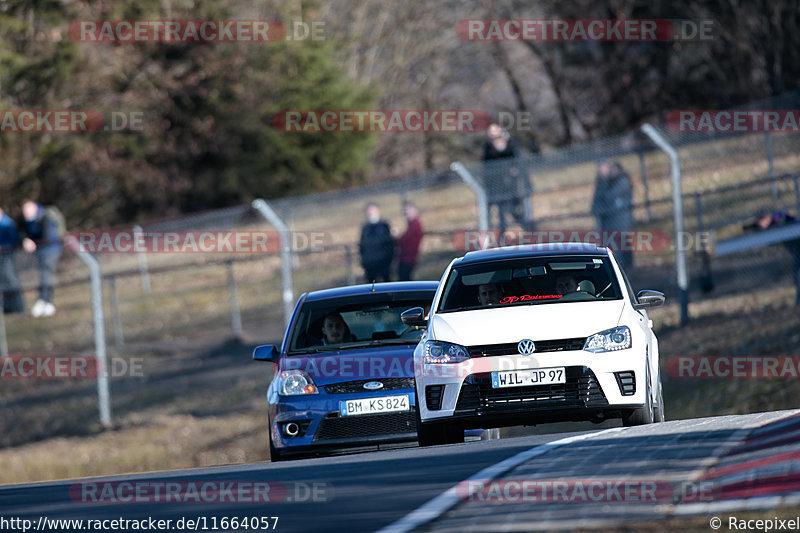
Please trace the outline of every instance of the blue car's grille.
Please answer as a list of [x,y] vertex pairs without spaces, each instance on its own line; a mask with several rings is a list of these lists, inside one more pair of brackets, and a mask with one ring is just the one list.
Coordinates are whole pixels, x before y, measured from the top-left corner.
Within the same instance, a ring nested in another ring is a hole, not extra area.
[[371,415],[347,416],[342,417],[335,413],[322,418],[314,441],[344,439],[414,433],[416,432],[416,422],[414,412],[409,410],[408,412]]
[[[404,389],[413,389],[415,386],[414,378],[382,378],[353,381],[338,383],[324,386],[325,393],[334,394],[345,394],[369,392],[374,390],[381,391]],[[383,387],[376,389],[365,389],[364,384],[372,382],[378,382],[383,384]]]

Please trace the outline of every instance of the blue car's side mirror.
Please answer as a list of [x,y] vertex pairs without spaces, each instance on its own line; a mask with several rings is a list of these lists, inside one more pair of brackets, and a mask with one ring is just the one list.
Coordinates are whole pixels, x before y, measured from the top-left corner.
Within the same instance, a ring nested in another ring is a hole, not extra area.
[[260,361],[277,362],[278,357],[279,353],[278,348],[274,345],[262,345],[256,347],[253,352],[253,360]]

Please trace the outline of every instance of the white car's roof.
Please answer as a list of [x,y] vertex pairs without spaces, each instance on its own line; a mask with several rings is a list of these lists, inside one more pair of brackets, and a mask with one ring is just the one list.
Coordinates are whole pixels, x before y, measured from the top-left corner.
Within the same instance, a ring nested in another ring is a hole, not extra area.
[[576,243],[540,243],[542,244],[518,245],[469,252],[455,262],[454,266],[488,261],[523,258],[534,256],[551,257],[585,255],[609,255],[606,248],[598,247],[594,244]]

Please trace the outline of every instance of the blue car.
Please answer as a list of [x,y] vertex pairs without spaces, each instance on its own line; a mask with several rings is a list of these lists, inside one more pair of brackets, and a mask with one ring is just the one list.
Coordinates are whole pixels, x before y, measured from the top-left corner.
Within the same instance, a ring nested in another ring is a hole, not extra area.
[[254,360],[273,362],[273,379],[267,391],[271,461],[346,448],[416,440],[415,393],[413,352],[425,328],[405,326],[400,317],[401,312],[416,307],[429,309],[438,286],[437,281],[368,284],[323,290],[303,294],[298,300],[280,348],[274,345],[259,346],[253,351]]

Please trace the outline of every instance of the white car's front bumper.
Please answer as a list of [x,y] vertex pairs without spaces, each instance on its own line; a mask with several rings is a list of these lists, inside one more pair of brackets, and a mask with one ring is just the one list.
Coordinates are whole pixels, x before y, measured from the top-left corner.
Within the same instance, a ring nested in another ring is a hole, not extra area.
[[[592,353],[581,350],[549,352],[530,355],[505,355],[478,357],[456,364],[435,365],[418,363],[416,381],[422,422],[452,418],[464,421],[467,426],[476,426],[481,421],[486,422],[485,428],[526,422],[535,423],[540,421],[596,419],[616,410],[639,407],[645,403],[646,359],[643,350],[627,349],[616,352]],[[491,373],[498,371],[565,367],[566,384],[497,388],[491,386]],[[635,391],[623,386],[630,374],[634,373]]]

